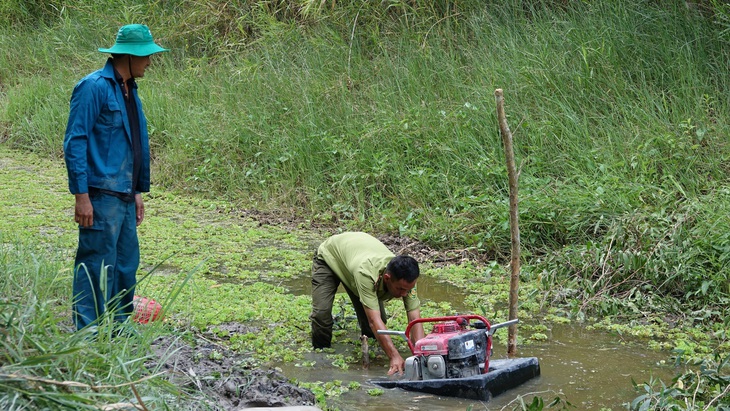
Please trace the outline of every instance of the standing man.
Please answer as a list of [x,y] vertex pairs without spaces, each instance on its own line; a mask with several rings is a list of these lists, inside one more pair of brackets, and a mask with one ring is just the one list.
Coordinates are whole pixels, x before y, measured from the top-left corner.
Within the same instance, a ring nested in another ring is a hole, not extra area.
[[[403,255],[397,257],[383,244],[371,235],[360,232],[346,232],[329,238],[320,245],[313,260],[312,279],[312,299],[313,309],[311,314],[312,340],[313,348],[325,348],[331,345],[333,321],[332,314],[333,303],[338,286],[342,283],[354,306],[362,334],[376,339],[390,360],[388,375],[404,372],[405,362],[388,335],[377,334],[377,330],[385,330],[386,315],[383,303],[393,298],[402,298],[409,322],[420,318],[420,302],[416,293],[416,282],[419,275],[418,263],[411,257]],[[422,324],[418,323],[412,329],[411,339],[415,342],[424,336]]]
[[64,152],[70,192],[75,195],[75,220],[79,226],[79,240],[74,269],[73,294],[73,317],[77,330],[96,325],[105,310],[114,309],[115,321],[125,321],[133,311],[132,303],[140,257],[137,227],[144,220],[144,205],[141,193],[150,190],[150,156],[147,123],[138,94],[135,79],[143,77],[153,54],[168,51],[155,43],[148,26],[132,23],[119,28],[114,46],[108,49],[98,48],[100,52],[112,54],[103,68],[88,75],[78,82],[73,91],[70,102],[70,112],[64,140]]

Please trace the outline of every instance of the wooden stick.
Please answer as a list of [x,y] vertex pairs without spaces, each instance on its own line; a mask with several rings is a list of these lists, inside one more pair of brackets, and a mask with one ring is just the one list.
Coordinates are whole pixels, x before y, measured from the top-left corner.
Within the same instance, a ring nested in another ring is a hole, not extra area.
[[[517,318],[518,297],[520,266],[520,242],[518,208],[518,176],[515,163],[512,136],[511,132],[507,123],[504,107],[504,99],[502,89],[496,89],[495,94],[497,109],[497,115],[506,158],[509,183],[510,224],[511,244],[511,276],[509,298],[509,321]],[[508,331],[508,357],[513,358],[516,354],[517,328],[515,324],[509,326]]]
[[361,343],[363,368],[365,369],[369,369],[369,358],[368,337],[365,335],[361,335],[360,340],[361,338]]

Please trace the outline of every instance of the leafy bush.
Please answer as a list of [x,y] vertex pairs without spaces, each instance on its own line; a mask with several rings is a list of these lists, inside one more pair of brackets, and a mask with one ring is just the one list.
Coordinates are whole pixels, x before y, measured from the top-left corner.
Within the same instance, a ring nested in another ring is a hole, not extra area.
[[667,386],[664,382],[652,380],[648,383],[640,384],[635,384],[636,391],[642,393],[631,402],[630,409],[634,411],[652,410],[656,411],[683,410],[730,410],[730,368],[730,357],[721,358],[717,356],[713,361],[705,361],[700,364],[694,364],[694,370],[688,371],[675,377],[671,385]]

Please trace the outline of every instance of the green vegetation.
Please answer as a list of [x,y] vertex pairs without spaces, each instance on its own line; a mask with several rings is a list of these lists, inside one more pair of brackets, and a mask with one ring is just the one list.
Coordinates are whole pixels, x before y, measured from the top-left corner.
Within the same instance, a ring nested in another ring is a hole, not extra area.
[[[140,332],[130,338],[113,338],[115,330],[107,324],[100,327],[96,339],[86,332],[71,333],[70,310],[66,296],[70,277],[67,260],[60,255],[39,250],[5,236],[3,231],[0,240],[0,313],[0,408],[7,410],[20,409],[59,409],[98,410],[98,404],[121,407],[129,404],[129,398],[135,393],[146,397],[150,391],[159,394],[146,400],[147,405],[162,410],[165,402],[182,394],[173,386],[164,387],[165,381],[157,377],[159,370],[145,368],[140,365],[150,357],[145,348],[159,333],[160,327],[139,328]],[[58,322],[65,317],[66,323]]]
[[662,381],[652,381],[640,385],[636,384],[637,392],[642,393],[631,404],[631,410],[655,410],[659,411],[678,410],[727,410],[727,400],[730,389],[728,382],[727,368],[730,364],[730,356],[723,358],[716,356],[710,360],[695,363],[697,370],[689,371],[675,377],[672,385],[668,386]]
[[[263,230],[253,222],[237,218],[237,209],[276,211],[333,227],[402,234],[442,248],[461,248],[492,261],[486,266],[426,267],[427,273],[475,290],[466,303],[503,320],[497,304],[506,300],[504,263],[509,253],[507,177],[494,111],[494,89],[503,88],[520,172],[520,225],[524,259],[521,316],[586,321],[594,327],[651,339],[653,344],[718,373],[700,373],[667,391],[647,385],[637,407],[693,393],[693,406],[726,407],[727,368],[712,353],[730,354],[730,183],[728,30],[730,10],[723,2],[707,1],[688,8],[684,1],[651,2],[471,1],[392,0],[385,2],[289,0],[117,1],[0,1],[0,144],[29,153],[22,166],[0,158],[1,167],[13,166],[12,179],[0,181],[4,219],[0,221],[5,270],[20,274],[3,278],[3,322],[20,326],[50,322],[36,313],[52,316],[67,308],[68,261],[76,243],[59,160],[71,88],[80,77],[104,64],[97,47],[112,45],[114,30],[123,23],[144,22],[170,53],[156,58],[140,88],[151,127],[155,189],[147,200],[152,214],[140,230],[157,241],[143,243],[145,270],[157,273],[143,283],[157,300],[173,294],[189,272],[199,274],[179,292],[190,303],[179,308],[179,325],[200,328],[229,321],[261,323],[260,334],[232,338],[232,347],[252,352],[261,363],[299,357],[295,348],[270,348],[265,339],[279,338],[294,345],[307,339],[305,331],[265,326],[288,319],[306,322],[307,299],[264,284],[274,278],[287,279],[309,269],[310,234]],[[58,355],[34,375],[59,376],[55,370],[76,370],[105,366],[116,376],[118,364],[61,364],[68,355]],[[17,356],[3,356],[0,365],[24,363],[24,349],[3,347]],[[25,311],[23,290],[29,290],[43,310]],[[47,191],[24,190],[40,178]],[[282,309],[272,319],[262,314],[273,305]],[[432,306],[425,313],[449,312],[449,307]],[[44,327],[32,329],[53,335],[59,330]],[[188,215],[193,204],[205,217]],[[134,374],[105,384],[134,380]],[[45,350],[66,354],[65,346]],[[36,260],[44,269],[32,271]]]

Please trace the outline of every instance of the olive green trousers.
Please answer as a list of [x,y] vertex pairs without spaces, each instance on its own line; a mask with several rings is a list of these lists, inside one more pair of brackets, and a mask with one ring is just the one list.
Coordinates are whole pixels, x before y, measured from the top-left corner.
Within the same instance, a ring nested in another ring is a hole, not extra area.
[[[312,333],[312,344],[314,348],[326,348],[331,346],[333,323],[332,309],[337,289],[342,282],[326,263],[315,255],[312,268],[312,312],[310,316]],[[375,338],[374,333],[371,329],[364,308],[357,295],[342,284],[350,299],[354,308],[362,335],[366,335],[370,338]],[[379,304],[381,320],[386,324],[386,314],[382,300]]]

